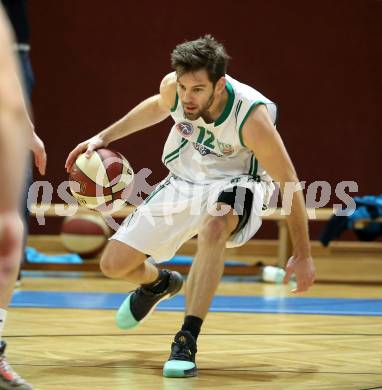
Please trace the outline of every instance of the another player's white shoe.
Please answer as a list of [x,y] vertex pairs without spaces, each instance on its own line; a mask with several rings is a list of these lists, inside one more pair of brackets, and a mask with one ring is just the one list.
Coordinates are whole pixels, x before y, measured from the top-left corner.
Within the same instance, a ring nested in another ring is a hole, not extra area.
[[33,390],[33,387],[24,380],[17,374],[13,370],[7,362],[5,354],[6,343],[3,340],[0,345],[0,390]]

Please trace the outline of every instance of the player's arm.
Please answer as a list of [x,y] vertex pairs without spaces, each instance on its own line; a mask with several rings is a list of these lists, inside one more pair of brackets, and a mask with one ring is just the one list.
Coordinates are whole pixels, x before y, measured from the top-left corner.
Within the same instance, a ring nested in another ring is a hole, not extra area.
[[[281,193],[284,194],[284,189],[287,182],[297,183],[299,182],[295,169],[278,132],[273,124],[266,108],[264,105],[259,105],[251,114],[248,118],[243,127],[243,140],[245,145],[252,150],[261,164],[274,180],[280,184]],[[308,223],[304,199],[301,189],[294,193],[292,202],[290,215],[286,216],[287,221],[293,244],[294,249],[292,258],[288,261],[286,279],[285,281],[289,280],[290,276],[294,272],[297,278],[297,288],[296,292],[306,291],[314,282],[314,266],[311,254],[311,250],[308,231]]]
[[[35,131],[34,126],[30,118],[30,111],[28,106],[27,108],[27,101],[24,97],[22,86],[20,82],[22,76],[20,74],[17,59],[14,58],[14,52],[10,43],[7,48],[4,41],[3,42],[1,47],[2,55],[5,55],[4,61],[1,65],[3,69],[2,75],[8,78],[7,86],[2,92],[6,99],[10,99],[12,95],[22,103],[23,114],[20,113],[20,117],[24,115],[24,126],[26,122],[26,128],[27,132],[24,135],[27,146],[33,153],[34,155],[35,164],[41,174],[44,175],[46,169],[47,157],[44,144]],[[1,39],[10,42],[13,42],[11,30],[9,25],[7,25],[8,20],[3,15],[1,18]],[[4,106],[4,110],[6,111],[9,109]],[[11,92],[7,89],[14,88]],[[14,64],[9,64],[10,60]],[[8,66],[6,63],[8,57],[8,62]],[[4,53],[8,51],[8,55]]]
[[0,212],[8,210],[17,210],[19,206],[19,199],[22,187],[24,183],[24,176],[26,160],[26,141],[28,137],[28,120],[25,109],[21,90],[19,86],[17,76],[19,73],[18,65],[13,53],[11,44],[12,40],[12,34],[7,20],[1,7],[0,8],[0,176],[1,180],[0,203]]
[[28,136],[26,137],[27,141],[27,145],[28,149],[32,151],[34,156],[35,165],[41,175],[45,175],[47,160],[47,156],[44,143],[35,131],[35,129],[30,116],[31,111],[29,105],[27,107],[27,100],[24,95],[22,87],[20,83],[20,79],[14,71],[13,75],[15,84],[17,85],[20,96],[22,96],[24,110],[24,114],[26,118],[27,124],[27,128]]
[[47,162],[47,154],[45,148],[44,142],[42,140],[37,134],[34,129],[34,124],[30,121],[30,136],[28,148],[33,152],[34,157],[35,165],[38,169],[38,170],[41,175],[45,175]]
[[64,167],[69,171],[72,165],[79,154],[85,151],[88,156],[97,148],[104,147],[108,145],[112,142],[127,136],[141,130],[154,125],[166,119],[170,114],[171,108],[174,104],[176,96],[176,78],[175,73],[170,73],[164,77],[160,85],[160,93],[145,100],[139,104],[129,112],[122,118],[89,140],[81,143],[70,153]]
[[118,121],[106,129],[100,132],[99,136],[108,144],[138,131],[154,125],[166,119],[170,114],[170,110],[175,101],[176,89],[176,80],[174,75],[172,72],[162,80],[160,87],[160,93],[145,100],[139,104]]
[[[0,180],[1,184],[0,199],[0,262],[11,260],[20,260],[23,226],[19,213],[19,205],[22,188],[24,181],[24,175],[26,163],[26,141],[28,134],[28,125],[24,107],[23,98],[19,88],[16,75],[18,71],[17,63],[11,46],[12,34],[3,10],[0,3]],[[4,286],[5,290],[1,291],[0,308],[6,306],[11,291]]]

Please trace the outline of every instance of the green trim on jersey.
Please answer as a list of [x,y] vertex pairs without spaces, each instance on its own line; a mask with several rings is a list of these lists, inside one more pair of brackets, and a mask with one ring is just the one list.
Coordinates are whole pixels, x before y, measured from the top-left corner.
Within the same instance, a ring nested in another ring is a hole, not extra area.
[[235,98],[235,94],[232,86],[228,80],[226,80],[226,87],[225,87],[228,93],[228,99],[225,107],[222,113],[219,118],[215,121],[214,126],[218,126],[220,125],[226,120],[230,113],[234,103]]
[[239,101],[236,107],[235,115],[236,121],[238,117],[238,115],[239,113],[243,102],[244,101],[240,100]]
[[171,112],[175,112],[177,108],[178,104],[179,96],[178,98],[178,94],[176,91],[176,96],[174,105],[171,109]]
[[165,162],[165,166],[166,165],[179,157],[179,154],[176,155]]
[[179,156],[179,153],[182,148],[188,143],[188,140],[184,138],[183,137],[180,146],[166,156],[165,156],[164,160],[164,164],[166,164]]
[[251,113],[255,107],[261,104],[267,104],[263,101],[260,100],[253,102],[241,123],[238,131],[239,135],[240,142],[243,147],[247,147],[246,146],[244,143],[242,133],[242,129],[246,121]]

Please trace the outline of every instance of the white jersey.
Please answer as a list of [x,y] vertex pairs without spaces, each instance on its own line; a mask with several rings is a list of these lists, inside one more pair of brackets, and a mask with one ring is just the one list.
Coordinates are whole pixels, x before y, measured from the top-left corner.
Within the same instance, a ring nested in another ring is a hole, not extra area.
[[244,145],[242,133],[243,127],[248,117],[255,107],[260,104],[266,105],[269,114],[274,124],[276,120],[277,109],[275,104],[256,90],[226,75],[226,88],[228,95],[226,106],[219,118],[213,123],[206,123],[201,116],[193,121],[185,118],[183,108],[179,101],[177,93],[175,104],[171,111],[171,115],[175,122],[165,143],[162,160],[171,173],[187,181],[203,184],[209,184],[217,180],[248,174],[259,180],[271,181],[265,170],[261,167],[252,151]]

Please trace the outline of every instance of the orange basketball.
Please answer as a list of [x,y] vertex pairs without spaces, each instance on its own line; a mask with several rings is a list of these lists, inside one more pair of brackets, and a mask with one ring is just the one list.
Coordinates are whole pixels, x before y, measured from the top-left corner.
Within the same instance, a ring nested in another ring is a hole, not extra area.
[[75,215],[64,219],[61,230],[60,238],[63,245],[69,252],[77,253],[83,257],[90,257],[94,256],[102,250],[111,234],[111,230],[101,215],[96,213],[86,212],[88,213],[78,213]]

